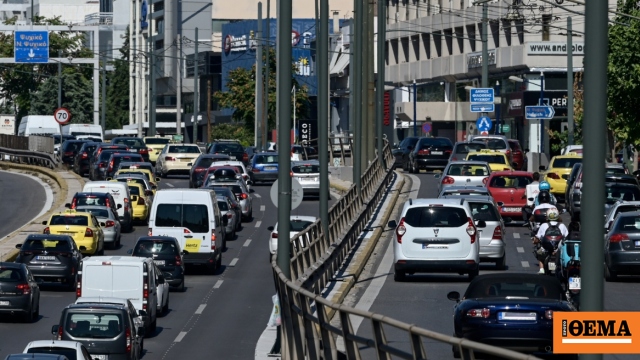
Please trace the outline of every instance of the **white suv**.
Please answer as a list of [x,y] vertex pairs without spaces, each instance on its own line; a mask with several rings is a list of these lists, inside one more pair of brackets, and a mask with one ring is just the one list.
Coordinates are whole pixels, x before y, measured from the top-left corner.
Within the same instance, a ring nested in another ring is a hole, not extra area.
[[470,207],[465,199],[417,199],[406,202],[402,210],[399,223],[390,220],[388,227],[395,229],[394,244],[394,264],[395,268],[394,281],[402,281],[407,273],[412,274],[417,272],[430,273],[437,273],[450,272],[468,275],[470,281],[479,274],[480,250],[477,228],[486,226],[485,222],[474,223]]

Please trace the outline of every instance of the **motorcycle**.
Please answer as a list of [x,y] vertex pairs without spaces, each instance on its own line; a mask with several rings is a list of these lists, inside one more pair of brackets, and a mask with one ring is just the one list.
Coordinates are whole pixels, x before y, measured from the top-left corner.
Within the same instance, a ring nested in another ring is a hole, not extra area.
[[547,221],[547,213],[548,209],[539,209],[533,212],[533,221],[529,220],[529,227],[531,231],[531,235],[534,236],[536,235],[541,225],[541,224]]
[[580,273],[580,248],[581,240],[572,239],[568,239],[563,241],[558,250],[558,255],[557,266],[558,270],[556,274],[558,278],[563,285],[567,294],[567,298],[579,309],[580,301],[581,280]]

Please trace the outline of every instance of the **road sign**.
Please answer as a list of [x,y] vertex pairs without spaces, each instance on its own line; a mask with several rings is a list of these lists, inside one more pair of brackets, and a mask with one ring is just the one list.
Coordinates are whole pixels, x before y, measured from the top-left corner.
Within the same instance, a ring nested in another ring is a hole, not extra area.
[[48,63],[49,57],[49,35],[48,31],[14,31],[14,61],[17,63]]
[[69,110],[65,108],[62,107],[55,110],[54,115],[55,120],[61,125],[67,124],[70,120],[71,118],[71,114]]
[[[291,192],[291,210],[295,209],[302,203],[303,195],[303,189],[298,181],[293,177],[291,180],[292,187]],[[278,208],[278,179],[273,184],[270,190],[270,196],[273,204]]]
[[494,88],[474,88],[470,90],[470,101],[472,104],[487,103],[493,104],[495,99],[494,98]]
[[483,131],[479,134],[484,136],[486,135],[489,135],[489,132],[487,131]]
[[525,106],[525,115],[526,119],[533,119],[531,120],[540,119],[553,119],[555,112],[554,108],[551,106]]
[[474,113],[490,112],[494,112],[495,110],[495,104],[491,103],[483,103],[477,104],[471,103],[470,106],[470,111]]
[[422,130],[426,133],[430,133],[432,129],[432,127],[431,123],[424,123],[422,127]]
[[183,135],[179,134],[181,135],[176,134],[172,136],[172,141],[173,141],[177,143],[182,143],[183,141]]
[[476,124],[478,131],[483,132],[488,132],[492,127],[492,123],[489,117],[484,116],[477,119]]
[[510,131],[510,125],[508,124],[505,124],[501,125],[501,132],[504,132],[505,133]]

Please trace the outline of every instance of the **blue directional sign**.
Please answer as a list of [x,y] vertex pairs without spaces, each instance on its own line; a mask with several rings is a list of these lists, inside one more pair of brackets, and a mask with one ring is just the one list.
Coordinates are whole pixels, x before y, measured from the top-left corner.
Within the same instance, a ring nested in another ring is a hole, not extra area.
[[492,127],[492,123],[489,117],[484,116],[477,119],[476,124],[478,131],[483,132],[488,132]]
[[474,113],[490,112],[494,112],[495,110],[495,104],[491,103],[481,103],[477,104],[471,103],[470,106],[470,111]]
[[423,124],[422,129],[425,133],[430,133],[432,129],[431,123],[426,122],[426,123]]
[[525,106],[525,115],[526,119],[532,119],[530,120],[541,119],[553,119],[555,112],[554,108],[551,106]]
[[17,63],[48,63],[49,57],[49,35],[48,31],[14,31],[14,61]]
[[472,104],[487,103],[494,104],[494,88],[474,88],[470,90],[470,101]]

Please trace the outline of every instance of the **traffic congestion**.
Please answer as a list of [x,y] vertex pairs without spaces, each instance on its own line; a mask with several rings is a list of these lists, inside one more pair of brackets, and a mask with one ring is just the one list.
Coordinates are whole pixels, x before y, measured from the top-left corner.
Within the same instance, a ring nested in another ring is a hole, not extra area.
[[[0,348],[0,358],[21,352],[58,354],[70,359],[105,359],[178,358],[198,350],[188,344],[198,343],[204,332],[194,329],[216,323],[207,332],[226,332],[217,348],[222,358],[251,353],[253,349],[234,349],[230,346],[242,331],[231,331],[223,320],[246,310],[248,306],[258,310],[246,324],[258,331],[264,327],[271,309],[270,301],[274,291],[266,256],[275,252],[278,236],[274,206],[269,199],[269,190],[278,173],[278,153],[274,151],[247,153],[237,140],[217,140],[205,147],[174,142],[167,138],[117,138],[109,142],[69,139],[62,143],[60,152],[69,168],[88,180],[63,211],[54,213],[42,225],[42,233],[29,235],[23,243],[16,245],[20,252],[14,262],[0,263],[0,331],[4,340]],[[304,201],[291,217],[291,237],[314,223],[318,216],[319,169],[317,160],[309,159],[306,151],[292,150],[291,176],[300,182],[304,190]],[[235,287],[222,295],[223,282],[236,283]],[[238,293],[248,295],[246,300],[237,300]],[[254,273],[252,280],[245,275],[246,270]]]

